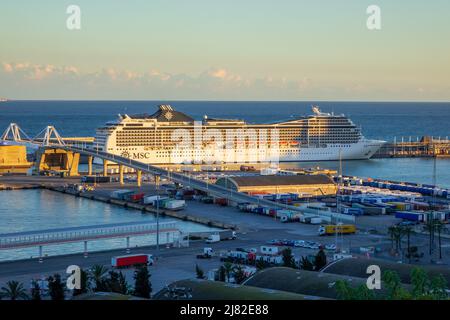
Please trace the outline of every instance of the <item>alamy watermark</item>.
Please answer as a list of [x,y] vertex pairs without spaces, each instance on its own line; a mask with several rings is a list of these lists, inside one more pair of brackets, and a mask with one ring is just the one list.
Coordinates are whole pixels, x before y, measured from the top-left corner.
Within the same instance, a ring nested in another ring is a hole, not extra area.
[[69,5],[66,9],[66,14],[70,15],[66,18],[66,26],[68,30],[80,30],[81,28],[81,10],[79,6],[77,5]]
[[205,128],[201,121],[195,121],[193,130],[184,129],[180,128],[173,131],[171,137],[172,144],[175,144],[170,154],[172,163],[185,164],[198,164],[233,163],[240,163],[247,162],[254,163],[258,162],[273,163],[279,163],[280,149],[279,132],[278,128],[272,128],[268,129],[262,128],[255,129],[251,128],[232,128],[221,130],[214,128]]
[[366,270],[366,273],[371,275],[367,278],[366,284],[367,288],[371,290],[380,290],[381,288],[381,270],[379,266],[377,265],[369,265]]
[[366,22],[367,29],[372,30],[381,30],[381,8],[377,5],[371,5],[367,7],[366,12],[369,15]]
[[66,281],[66,285],[67,289],[72,290],[77,289],[81,289],[81,269],[79,266],[75,265],[71,265],[67,267],[66,272],[69,275]]

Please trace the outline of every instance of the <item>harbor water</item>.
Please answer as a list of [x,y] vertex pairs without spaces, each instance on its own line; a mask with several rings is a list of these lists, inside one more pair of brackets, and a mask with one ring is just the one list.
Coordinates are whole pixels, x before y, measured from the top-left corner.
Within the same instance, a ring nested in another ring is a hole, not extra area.
[[[363,178],[370,178],[383,179],[392,181],[411,182],[423,184],[433,184],[434,158],[387,158],[385,159],[356,160],[342,161],[342,174],[348,176],[355,176]],[[446,188],[450,188],[450,158],[436,158],[436,184],[441,187]],[[320,166],[320,168],[339,170],[339,161],[325,161],[323,162],[303,162],[281,163],[280,167],[285,169],[290,168],[310,168]]]
[[[139,211],[90,200],[47,190],[34,189],[32,190],[0,191],[0,233],[7,233],[69,227],[142,221],[142,222],[156,222],[155,215],[147,213],[143,214]],[[9,250],[0,250],[0,261],[31,258],[38,256],[38,247]],[[44,246],[44,255],[54,255],[83,252],[83,242],[57,245]],[[89,251],[97,251],[107,249],[122,248],[126,247],[126,239],[108,239],[108,240],[89,241],[88,246]],[[183,232],[198,232],[216,230],[203,225],[167,217],[161,217],[159,222],[170,221],[177,221],[178,228]],[[130,247],[152,245],[156,243],[154,235],[131,237]],[[162,236],[161,243],[165,240]]]

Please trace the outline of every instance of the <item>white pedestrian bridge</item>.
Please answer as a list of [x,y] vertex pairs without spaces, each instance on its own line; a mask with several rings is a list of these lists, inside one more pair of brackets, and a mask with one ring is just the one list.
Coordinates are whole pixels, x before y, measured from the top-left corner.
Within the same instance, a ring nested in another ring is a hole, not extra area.
[[9,249],[40,246],[73,242],[85,242],[95,240],[117,238],[127,238],[127,247],[129,243],[129,237],[134,236],[139,236],[157,233],[159,228],[159,235],[164,234],[169,239],[174,240],[180,235],[180,231],[177,227],[177,222],[172,221],[166,222],[159,222],[159,224],[152,222],[135,222],[74,227],[21,232],[0,234],[0,249],[6,250]]

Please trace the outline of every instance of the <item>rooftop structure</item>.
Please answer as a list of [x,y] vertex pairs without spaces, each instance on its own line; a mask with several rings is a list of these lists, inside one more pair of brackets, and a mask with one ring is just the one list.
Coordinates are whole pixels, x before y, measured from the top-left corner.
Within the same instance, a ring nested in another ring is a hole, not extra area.
[[329,195],[336,194],[337,189],[335,183],[329,176],[321,174],[315,175],[302,175],[280,176],[245,176],[227,177],[219,178],[215,184],[240,192],[245,192],[249,193],[256,192],[279,193],[292,193],[318,195]]

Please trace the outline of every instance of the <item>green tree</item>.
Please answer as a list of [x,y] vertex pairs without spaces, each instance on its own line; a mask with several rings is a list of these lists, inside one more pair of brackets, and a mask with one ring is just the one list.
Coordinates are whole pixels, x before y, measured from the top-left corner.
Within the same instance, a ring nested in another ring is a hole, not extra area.
[[197,279],[203,279],[205,278],[204,273],[204,272],[198,265],[197,263],[195,267],[196,275]]
[[358,286],[355,291],[355,299],[358,300],[373,300],[377,299],[377,297],[374,290],[370,290],[365,284],[361,284],[363,285]]
[[286,267],[292,268],[295,267],[295,262],[294,258],[292,254],[292,250],[290,248],[286,248],[282,250],[281,255],[282,253],[283,266]]
[[412,294],[415,299],[419,299],[428,295],[429,290],[430,286],[430,282],[427,274],[423,269],[418,267],[414,267],[411,271],[410,277],[411,277],[412,290]]
[[386,299],[391,300],[407,300],[412,298],[411,294],[403,288],[402,289],[400,277],[397,272],[390,270],[388,270],[383,273],[382,278],[384,282],[385,287],[386,287],[388,292],[387,293]]
[[139,268],[135,271],[134,278],[135,282],[134,291],[134,295],[140,297],[149,299],[152,291],[152,288],[150,280],[151,275],[150,274],[147,267],[148,266],[144,266]]
[[40,299],[41,301],[41,289],[39,285],[38,281],[34,280],[32,281],[31,298],[33,300],[39,301]]
[[257,261],[256,259],[255,266],[258,271],[265,269],[267,266],[266,262],[264,260],[260,259],[258,259]]
[[240,265],[235,265],[233,268],[233,275],[236,283],[239,284],[243,283],[246,279],[247,278],[245,274],[244,268]]
[[95,265],[91,268],[90,275],[90,276],[94,283],[94,291],[99,292],[105,292],[109,291],[107,280],[105,278],[108,271],[108,269],[102,265]]
[[341,280],[337,280],[334,286],[336,291],[337,297],[340,300],[352,300],[353,298],[353,291],[347,281]]
[[108,272],[109,277],[106,279],[107,287],[108,285],[108,289],[107,291],[118,293],[120,293],[121,290],[119,280],[119,273],[113,270],[112,270]]
[[447,292],[448,288],[446,279],[440,273],[440,275],[433,277],[431,280],[430,286],[431,290],[431,294],[434,300],[447,300],[448,296]]
[[74,289],[73,292],[73,296],[78,296],[76,295],[84,294],[88,292],[90,288],[89,277],[88,273],[85,270],[81,269],[80,270],[80,289]]
[[19,300],[17,299],[27,300],[28,298],[28,294],[27,296],[26,291],[22,283],[12,280],[14,281],[9,281],[6,283],[6,287],[2,287],[1,290],[0,295],[3,297],[8,298],[11,300]]
[[310,271],[314,271],[314,266],[312,262],[306,257],[301,257],[300,266],[301,269]]
[[65,286],[61,279],[61,276],[58,274],[54,274],[53,276],[49,276],[48,279],[48,284],[49,294],[52,300],[64,300],[65,298]]
[[321,248],[315,257],[314,264],[316,272],[320,270],[327,265],[327,258],[323,248]]
[[348,281],[338,280],[335,284],[335,288],[338,300],[373,300],[377,298],[373,290],[369,290],[366,285],[363,284],[355,288],[351,287]]

